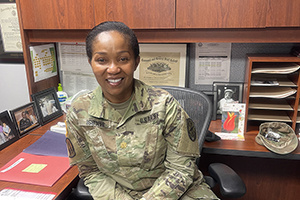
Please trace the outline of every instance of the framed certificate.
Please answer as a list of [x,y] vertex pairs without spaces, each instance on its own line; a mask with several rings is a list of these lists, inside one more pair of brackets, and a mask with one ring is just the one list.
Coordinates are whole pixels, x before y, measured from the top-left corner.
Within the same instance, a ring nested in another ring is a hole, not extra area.
[[187,44],[140,44],[140,64],[135,72],[134,77],[150,85],[158,85],[177,86],[186,87],[186,56]]

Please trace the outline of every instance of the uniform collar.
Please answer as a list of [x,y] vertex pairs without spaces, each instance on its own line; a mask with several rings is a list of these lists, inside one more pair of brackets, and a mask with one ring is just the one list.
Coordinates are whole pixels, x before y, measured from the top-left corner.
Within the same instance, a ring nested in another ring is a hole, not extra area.
[[[125,120],[135,114],[139,112],[151,110],[152,108],[151,100],[149,95],[149,91],[148,91],[151,87],[138,80],[134,79],[134,95],[130,103],[129,109],[126,113],[122,120],[122,121]],[[92,96],[90,108],[89,107],[88,114],[90,115],[97,118],[101,118],[114,121],[120,121],[120,114],[111,107],[105,99],[103,95],[101,87],[100,86],[94,90]]]

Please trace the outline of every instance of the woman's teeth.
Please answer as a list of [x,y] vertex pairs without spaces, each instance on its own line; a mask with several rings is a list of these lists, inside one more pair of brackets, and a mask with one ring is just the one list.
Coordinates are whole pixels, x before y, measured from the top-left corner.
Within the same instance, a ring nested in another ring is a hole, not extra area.
[[112,83],[116,83],[122,80],[122,78],[118,78],[120,79],[108,79],[108,81]]

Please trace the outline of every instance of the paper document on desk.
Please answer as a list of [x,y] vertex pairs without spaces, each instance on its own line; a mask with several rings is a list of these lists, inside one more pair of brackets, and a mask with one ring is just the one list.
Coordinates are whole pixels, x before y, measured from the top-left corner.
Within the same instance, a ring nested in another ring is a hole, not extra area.
[[49,193],[32,191],[15,189],[10,188],[6,188],[0,191],[0,199],[11,200],[46,200],[50,200],[54,199],[55,195],[54,193]]

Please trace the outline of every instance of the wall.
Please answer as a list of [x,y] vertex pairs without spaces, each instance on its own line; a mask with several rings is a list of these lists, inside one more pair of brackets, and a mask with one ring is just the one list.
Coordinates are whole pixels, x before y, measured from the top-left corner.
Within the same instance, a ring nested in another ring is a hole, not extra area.
[[0,101],[0,112],[7,110],[10,110],[21,106],[26,104],[30,102],[26,73],[24,64],[5,64],[1,63],[0,66]]
[[[0,112],[16,108],[30,102],[30,100],[26,75],[25,68],[24,64],[0,64],[0,75],[1,79],[0,84],[0,91],[1,95],[0,104]],[[244,78],[245,68],[247,60],[246,54],[251,53],[288,53],[294,44],[291,43],[287,44],[270,44],[242,43],[233,43],[232,46],[231,58],[230,81],[233,82],[243,82]],[[189,63],[190,67],[190,71],[188,79],[188,87],[198,90],[208,91],[212,91],[212,85],[195,85],[194,82],[195,58],[195,44],[190,44],[190,61]]]
[[[247,65],[247,54],[260,53],[284,54],[288,54],[293,46],[297,44],[290,43],[286,44],[282,43],[232,43],[231,50],[231,55],[230,78],[230,82],[244,82],[246,63]],[[188,87],[198,90],[203,91],[212,91],[212,85],[194,85],[195,79],[194,74],[195,66],[195,44],[190,44],[190,61],[189,65],[190,65],[188,81]]]

